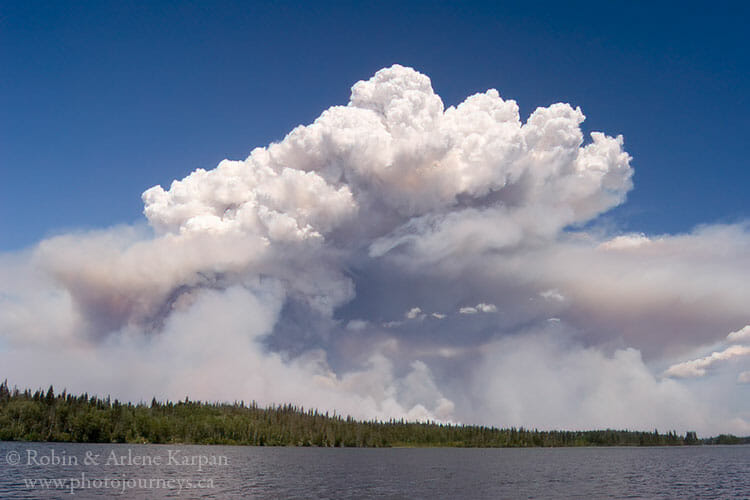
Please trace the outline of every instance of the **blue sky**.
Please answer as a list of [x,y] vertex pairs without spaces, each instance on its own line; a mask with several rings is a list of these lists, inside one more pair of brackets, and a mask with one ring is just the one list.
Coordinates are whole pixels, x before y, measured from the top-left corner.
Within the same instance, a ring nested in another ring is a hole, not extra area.
[[625,204],[606,214],[623,229],[650,234],[684,232],[701,223],[740,221],[750,214],[744,194],[750,178],[747,166],[750,120],[748,51],[744,31],[749,7],[741,2],[698,6],[684,3],[586,2],[527,2],[517,6],[494,2],[307,2],[2,2],[0,14],[0,251],[26,247],[46,236],[74,228],[94,228],[141,220],[141,192],[155,184],[167,185],[198,167],[212,168],[223,158],[243,159],[253,147],[282,139],[295,125],[309,123],[331,104],[346,104],[351,84],[394,62],[410,66],[430,76],[436,92],[450,105],[470,94],[492,88],[519,103],[523,120],[537,107],[561,101],[580,106],[587,116],[584,129],[624,134],[626,150],[634,157],[635,187]]

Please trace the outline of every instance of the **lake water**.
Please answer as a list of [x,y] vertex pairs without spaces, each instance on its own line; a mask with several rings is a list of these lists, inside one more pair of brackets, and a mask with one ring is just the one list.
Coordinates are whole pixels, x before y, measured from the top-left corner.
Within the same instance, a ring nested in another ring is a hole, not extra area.
[[72,444],[0,442],[0,498],[203,498],[402,498],[406,499],[469,498],[680,498],[750,498],[750,446],[720,446],[633,448],[431,449],[340,449],[151,445]]

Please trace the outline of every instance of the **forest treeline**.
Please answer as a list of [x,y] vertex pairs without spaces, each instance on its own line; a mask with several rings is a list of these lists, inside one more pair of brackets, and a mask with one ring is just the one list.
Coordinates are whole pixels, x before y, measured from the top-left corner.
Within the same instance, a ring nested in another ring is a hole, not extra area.
[[101,443],[153,443],[218,444],[272,446],[375,447],[413,446],[418,447],[550,447],[573,446],[643,446],[748,443],[750,439],[727,436],[699,440],[693,431],[682,436],[673,431],[668,433],[613,430],[585,431],[542,431],[519,428],[502,429],[491,427],[409,422],[402,420],[364,421],[289,405],[260,408],[255,402],[226,404],[185,401],[176,402],[152,400],[151,404],[132,404],[85,394],[76,396],[63,392],[56,394],[53,388],[37,391],[10,389],[6,381],[0,384],[0,440],[47,441]]

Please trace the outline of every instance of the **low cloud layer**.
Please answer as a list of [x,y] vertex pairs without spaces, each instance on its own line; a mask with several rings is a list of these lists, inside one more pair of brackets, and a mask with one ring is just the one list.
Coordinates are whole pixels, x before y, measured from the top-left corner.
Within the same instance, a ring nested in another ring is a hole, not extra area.
[[[727,399],[745,388],[747,365],[716,365],[717,359],[744,358],[749,303],[750,233],[746,224],[705,226],[683,235],[612,234],[597,226],[595,217],[624,202],[634,173],[622,137],[595,132],[584,138],[582,110],[561,102],[536,110],[523,122],[516,103],[491,89],[446,109],[427,76],[397,64],[353,85],[349,104],[326,109],[312,124],[296,127],[280,142],[254,149],[244,161],[225,160],[212,170],[198,169],[165,189],[158,185],[143,192],[145,224],[48,238],[24,252],[0,256],[0,362],[12,384],[45,386],[52,382],[72,390],[104,393],[135,400],[158,397],[292,402],[367,418],[406,418],[559,428],[623,427],[735,432],[748,429],[750,404],[717,414],[697,383],[675,377],[693,374],[722,377],[724,370],[737,369]],[[735,344],[701,359],[684,360],[725,340]]]
[[[706,356],[674,364],[665,371],[665,376],[678,378],[701,377],[705,376],[716,365],[733,360],[737,360],[750,356],[750,345],[731,345],[722,350],[713,352]],[[750,344],[750,324],[737,331],[727,334],[726,343],[743,343]],[[738,375],[738,382],[743,383],[747,382],[747,372],[743,372]]]

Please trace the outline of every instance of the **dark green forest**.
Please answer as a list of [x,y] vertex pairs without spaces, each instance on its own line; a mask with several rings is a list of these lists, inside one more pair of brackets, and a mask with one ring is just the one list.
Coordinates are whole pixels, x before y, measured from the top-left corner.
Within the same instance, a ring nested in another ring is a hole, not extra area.
[[254,403],[238,402],[231,404],[184,401],[176,402],[152,400],[150,404],[132,404],[86,394],[75,396],[63,391],[57,395],[53,388],[37,391],[10,389],[6,381],[0,384],[0,440],[79,442],[92,443],[160,443],[343,447],[542,447],[581,446],[646,446],[749,443],[750,439],[725,436],[700,440],[693,431],[682,436],[673,431],[665,433],[616,430],[572,431],[542,431],[519,428],[502,429],[491,427],[409,422],[402,420],[378,421],[357,421],[352,418],[289,405],[262,408]]

